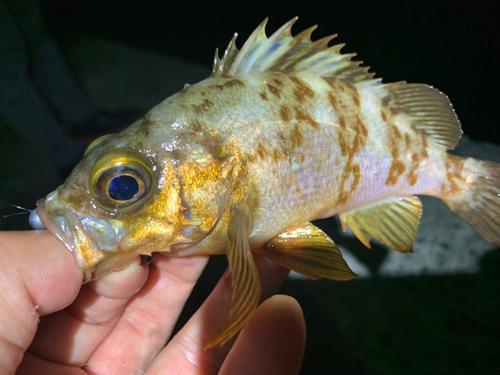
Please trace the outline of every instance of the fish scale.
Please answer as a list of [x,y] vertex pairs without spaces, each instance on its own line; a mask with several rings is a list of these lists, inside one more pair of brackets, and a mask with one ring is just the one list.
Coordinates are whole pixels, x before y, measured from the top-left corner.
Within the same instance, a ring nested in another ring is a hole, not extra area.
[[[261,284],[251,251],[261,253],[276,263],[309,277],[348,280],[356,276],[348,267],[333,240],[309,221],[339,214],[344,231],[348,225],[367,248],[372,237],[400,252],[411,252],[422,212],[422,204],[415,194],[431,195],[440,198],[457,214],[495,246],[500,246],[500,165],[491,162],[451,155],[445,152],[455,147],[462,133],[459,121],[447,96],[431,86],[401,82],[384,84],[349,54],[340,54],[343,45],[327,46],[334,35],[311,42],[312,27],[294,36],[290,33],[296,17],[268,38],[265,32],[266,19],[251,35],[239,51],[234,36],[221,59],[216,51],[211,76],[202,82],[188,86],[156,106],[142,119],[121,133],[100,138],[90,144],[83,159],[61,187],[37,203],[37,210],[29,214],[33,226],[39,228],[41,222],[73,252],[77,266],[83,269],[87,281],[127,267],[139,255],[160,251],[171,256],[226,253],[233,286],[231,307],[224,327],[207,346],[223,345],[243,327],[259,304]],[[115,189],[116,181],[133,181],[123,198]]]

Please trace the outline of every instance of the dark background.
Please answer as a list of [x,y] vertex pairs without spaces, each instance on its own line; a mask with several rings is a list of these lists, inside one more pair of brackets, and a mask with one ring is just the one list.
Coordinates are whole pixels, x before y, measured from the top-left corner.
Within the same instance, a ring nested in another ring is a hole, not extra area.
[[[499,143],[498,121],[499,47],[499,1],[426,0],[412,1],[383,0],[379,1],[224,1],[84,0],[42,0],[47,25],[64,53],[71,49],[75,38],[84,36],[114,41],[210,66],[215,48],[224,49],[234,32],[239,32],[238,47],[265,17],[269,17],[268,35],[294,16],[301,17],[294,27],[294,34],[314,24],[320,25],[312,37],[317,38],[334,33],[340,34],[335,43],[348,43],[343,52],[355,52],[386,82],[402,80],[432,84],[450,96],[463,125],[464,133],[475,139]],[[297,298],[303,307],[308,325],[308,341],[302,373],[307,374],[495,374],[500,367],[500,304],[499,249],[493,249],[482,258],[480,271],[475,275],[422,276],[391,278],[378,277],[376,270],[388,250],[376,245],[373,250],[353,250],[372,270],[375,277],[347,283],[320,281],[289,280],[281,291]],[[0,172],[4,185],[0,192],[0,198],[32,208],[36,199],[42,197],[61,182],[51,168],[41,168],[29,157],[30,147],[3,123],[0,132]],[[220,257],[211,262],[186,309],[186,316],[197,307],[206,294],[210,292],[225,266]],[[25,219],[0,222],[3,229],[23,229],[27,226]],[[327,221],[325,227],[335,225]]]
[[343,52],[354,52],[387,82],[400,80],[429,83],[439,88],[450,96],[462,121],[465,133],[477,139],[492,139],[492,131],[498,128],[497,118],[491,114],[498,105],[496,91],[500,78],[498,59],[500,53],[498,16],[499,2],[494,0],[467,1],[463,0],[429,0],[409,1],[391,0],[369,1],[354,0],[322,1],[220,1],[96,0],[45,0],[46,19],[55,36],[67,36],[83,34],[120,41],[204,64],[210,64],[215,48],[224,49],[234,32],[239,32],[239,47],[258,24],[266,17],[270,18],[267,29],[270,34],[295,15],[300,17],[294,28],[294,33],[315,24],[319,26],[313,35],[315,39],[338,32],[339,38],[330,43],[348,43]]

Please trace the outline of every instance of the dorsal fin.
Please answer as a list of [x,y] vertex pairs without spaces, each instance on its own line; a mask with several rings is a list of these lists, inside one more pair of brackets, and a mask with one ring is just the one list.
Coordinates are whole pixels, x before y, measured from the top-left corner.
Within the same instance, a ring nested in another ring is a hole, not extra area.
[[324,77],[331,77],[356,83],[363,81],[377,82],[373,78],[374,73],[368,73],[369,67],[360,67],[361,61],[350,61],[355,54],[341,54],[340,51],[344,44],[328,47],[328,43],[337,35],[328,36],[312,43],[311,35],[317,26],[310,27],[294,37],[291,34],[291,28],[299,17],[295,17],[280,28],[270,38],[266,36],[265,29],[268,19],[264,20],[249,37],[240,51],[235,46],[237,34],[232,39],[224,54],[223,58],[219,59],[217,49],[212,70],[212,76],[238,76],[267,71],[278,71],[286,73],[305,71]]
[[423,84],[406,84],[406,82],[395,82],[377,87],[376,90],[382,102],[392,113],[397,114],[401,113],[405,114],[414,130],[424,135],[436,146],[444,150],[448,150],[452,149],[457,145],[462,133],[460,122],[449,99],[444,93],[433,87]]
[[284,25],[268,38],[265,33],[266,19],[256,28],[240,50],[236,46],[236,33],[229,44],[222,59],[219,58],[217,49],[212,70],[212,76],[228,77],[233,76],[240,76],[268,71],[290,74],[305,72],[326,78],[334,79],[348,84],[368,87],[393,114],[405,114],[412,127],[427,138],[435,145],[444,150],[454,149],[462,134],[460,123],[447,96],[433,87],[422,84],[406,84],[406,82],[399,82],[388,84],[381,84],[381,78],[373,79],[374,73],[368,73],[369,67],[360,65],[362,61],[351,61],[355,54],[340,54],[344,44],[328,47],[328,43],[337,35],[329,36],[313,42],[310,37],[316,26],[311,27],[292,37],[291,28],[299,17],[295,17]]

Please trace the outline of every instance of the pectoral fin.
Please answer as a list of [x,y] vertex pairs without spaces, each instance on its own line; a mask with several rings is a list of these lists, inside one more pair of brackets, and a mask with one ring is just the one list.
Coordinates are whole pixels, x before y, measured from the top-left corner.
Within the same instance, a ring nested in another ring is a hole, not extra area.
[[400,252],[411,252],[413,243],[416,237],[420,218],[422,213],[422,202],[416,197],[395,197],[363,206],[347,212],[339,214],[345,232],[346,225],[349,225],[357,237],[366,247],[370,248],[370,238],[373,237],[379,241]]
[[267,243],[260,251],[267,257],[279,264],[303,275],[315,279],[321,277],[337,280],[348,280],[358,276],[352,272],[343,258],[340,251],[331,238],[326,235],[322,230],[310,223],[304,224],[304,226],[287,230]]
[[207,345],[205,349],[211,348],[218,344],[223,345],[243,327],[250,317],[258,305],[261,293],[261,287],[259,275],[253,259],[249,243],[249,237],[253,227],[253,220],[251,211],[246,203],[234,205],[228,227],[228,242],[227,255],[232,281],[233,292],[230,312],[224,327],[214,339]]

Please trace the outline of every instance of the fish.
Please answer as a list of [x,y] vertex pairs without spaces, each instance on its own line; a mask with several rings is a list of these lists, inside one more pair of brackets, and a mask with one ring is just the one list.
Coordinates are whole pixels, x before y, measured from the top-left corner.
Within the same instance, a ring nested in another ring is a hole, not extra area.
[[291,30],[296,16],[268,37],[265,30],[267,18],[256,28],[240,50],[236,46],[236,33],[221,58],[216,48],[211,75],[199,83],[188,85],[153,108],[141,119],[119,134],[106,135],[94,141],[63,185],[37,202],[37,207],[30,215],[30,222],[35,229],[46,228],[73,253],[77,267],[84,271],[86,281],[123,269],[138,256],[158,252],[171,256],[226,254],[233,287],[231,305],[224,327],[207,346],[223,345],[243,327],[258,305],[261,292],[260,279],[251,254],[256,251],[287,268],[314,279],[350,280],[356,276],[347,265],[334,241],[310,221],[339,215],[344,231],[348,226],[368,249],[372,238],[399,252],[411,253],[422,212],[422,204],[417,195],[427,195],[440,198],[460,217],[493,245],[500,247],[500,163],[449,154],[462,136],[461,124],[448,97],[436,88],[425,84],[400,82],[385,83],[352,55],[339,52],[344,45],[328,45],[335,35],[312,41],[313,26],[293,36]]

